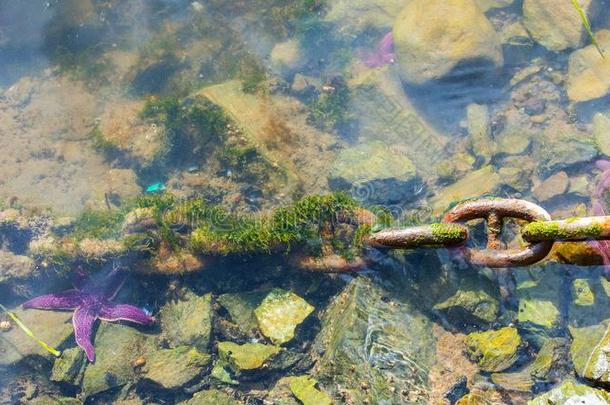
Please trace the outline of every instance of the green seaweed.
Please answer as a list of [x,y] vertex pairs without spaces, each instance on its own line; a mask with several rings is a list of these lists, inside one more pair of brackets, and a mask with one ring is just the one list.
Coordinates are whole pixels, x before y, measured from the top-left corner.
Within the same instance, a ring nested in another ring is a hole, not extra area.
[[603,51],[599,45],[592,30],[592,28],[586,13],[582,7],[577,0],[571,0],[573,6],[576,10],[581,18],[582,23],[586,30],[590,38],[593,45],[595,46],[602,58],[605,58]]
[[348,88],[343,79],[337,79],[332,81],[329,91],[324,93],[316,100],[309,104],[309,114],[307,120],[309,124],[324,130],[338,129],[349,124],[352,118],[349,112],[349,108],[350,93]]

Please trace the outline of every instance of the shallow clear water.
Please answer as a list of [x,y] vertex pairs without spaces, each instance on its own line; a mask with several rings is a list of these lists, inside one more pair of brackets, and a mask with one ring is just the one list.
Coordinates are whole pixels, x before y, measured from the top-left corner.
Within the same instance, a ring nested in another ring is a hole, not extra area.
[[[609,286],[606,280],[609,251],[606,242],[557,243],[544,261],[528,267],[494,269],[472,265],[455,251],[440,249],[381,251],[366,247],[366,237],[384,227],[434,223],[459,201],[488,197],[517,198],[536,203],[556,218],[606,214],[610,145],[610,17],[607,0],[582,2],[604,57],[600,56],[571,1],[276,0],[226,1],[0,1],[0,303],[18,315],[35,335],[64,353],[56,360],[41,348],[5,313],[0,316],[0,403],[25,403],[77,399],[86,403],[306,403],[455,403],[459,398],[482,403],[523,403],[573,378],[601,399],[610,380],[606,357]],[[96,351],[96,362],[87,361],[72,334],[71,313],[19,308],[28,299],[69,289],[73,282],[82,295],[74,306],[90,308],[95,318],[113,319],[102,311],[114,302],[128,303],[156,319],[148,325],[118,322],[96,321],[85,335]],[[99,289],[80,287],[77,268],[98,287],[114,267],[127,279],[112,302]],[[513,249],[522,246],[518,220],[505,225],[504,242]],[[469,247],[485,246],[485,224],[472,222]]]

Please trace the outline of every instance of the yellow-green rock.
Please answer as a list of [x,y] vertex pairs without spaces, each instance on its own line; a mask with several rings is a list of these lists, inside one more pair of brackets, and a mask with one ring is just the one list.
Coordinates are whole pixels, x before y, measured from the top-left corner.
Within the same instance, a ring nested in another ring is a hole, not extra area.
[[290,341],[294,338],[295,329],[299,325],[313,312],[314,308],[302,298],[292,292],[279,289],[274,289],[268,294],[254,312],[261,332],[275,344],[281,345]]
[[568,380],[550,391],[538,396],[532,400],[528,401],[528,405],[570,405],[574,404],[593,405],[603,405],[610,404],[610,396],[607,392]]
[[214,389],[205,390],[195,393],[191,399],[180,403],[182,405],[238,405],[244,403],[235,399],[226,393],[222,391]]
[[609,321],[605,321],[600,324],[580,328],[570,327],[569,330],[573,340],[571,346],[570,353],[573,365],[576,372],[579,376],[599,383],[610,383],[610,359],[608,355],[610,352],[610,331],[608,328]]
[[[584,28],[578,12],[574,7],[571,1],[541,0],[524,0],[523,5],[523,18],[525,27],[536,41],[546,48],[552,51],[560,51],[565,49],[578,47],[582,42],[584,38]],[[586,12],[593,1],[590,0],[578,0],[579,3]]]
[[244,371],[255,370],[260,368],[275,355],[279,353],[281,349],[277,346],[267,345],[259,343],[248,343],[241,345],[231,342],[218,342],[218,352],[221,360],[227,364],[237,375]]
[[444,312],[450,319],[455,320],[453,324],[461,323],[481,325],[482,324],[488,324],[496,320],[498,315],[499,303],[497,298],[492,296],[482,289],[460,289],[453,295],[442,302],[435,305],[434,309]]
[[610,116],[600,113],[596,113],[593,118],[593,132],[597,146],[604,155],[610,156]]
[[595,296],[591,288],[587,279],[575,279],[572,283],[572,295],[574,298],[574,304],[581,306],[589,306],[593,305],[595,300]]
[[505,370],[514,364],[517,359],[517,351],[521,343],[521,339],[516,328],[512,327],[506,327],[501,329],[482,332],[478,332],[467,335],[464,342],[470,359],[476,362],[482,371],[495,372]]
[[326,393],[316,388],[317,382],[315,379],[305,375],[306,376],[293,377],[289,377],[289,387],[294,396],[304,405],[332,405],[332,400]]
[[195,348],[183,346],[173,349],[163,349],[153,352],[146,360],[146,367],[147,371],[145,378],[153,381],[165,388],[170,389],[178,388],[186,384],[194,379],[201,374],[205,367],[211,363],[211,356],[200,352]]
[[[572,53],[569,58],[568,71],[567,93],[571,102],[582,102],[596,99],[606,96],[610,91],[610,61],[608,57],[603,58],[594,45],[590,45]],[[601,48],[607,53],[610,49],[610,30],[602,30],[594,34]]]
[[403,81],[417,85],[432,80],[438,80],[449,74],[461,62],[483,61],[494,66],[501,66],[503,59],[500,44],[493,26],[483,13],[474,0],[412,0],[405,7],[396,19],[393,31],[394,44],[398,63]]
[[523,272],[516,272],[517,286],[517,298],[519,299],[518,314],[518,320],[521,325],[528,328],[541,329],[539,328],[552,329],[560,325],[561,318],[559,293],[561,285],[561,276],[558,268],[548,265],[544,267],[533,268]]

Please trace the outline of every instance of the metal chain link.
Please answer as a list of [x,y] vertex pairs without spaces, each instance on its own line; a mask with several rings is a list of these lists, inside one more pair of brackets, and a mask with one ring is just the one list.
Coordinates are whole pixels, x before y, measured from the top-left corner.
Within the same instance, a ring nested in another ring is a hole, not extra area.
[[[554,242],[561,241],[610,240],[610,216],[573,218],[561,220],[552,220],[548,212],[536,204],[518,199],[505,199],[496,198],[471,201],[458,204],[445,215],[441,223],[414,227],[385,229],[371,235],[367,241],[368,245],[377,248],[407,249],[423,247],[442,248],[457,248],[471,264],[492,267],[511,267],[531,265],[545,258],[552,249]],[[502,234],[505,218],[515,218],[528,222],[521,230],[521,237],[527,244],[522,249],[506,249],[502,240]],[[466,222],[476,219],[485,219],[487,224],[487,247],[483,249],[476,249],[465,246],[470,236]]]

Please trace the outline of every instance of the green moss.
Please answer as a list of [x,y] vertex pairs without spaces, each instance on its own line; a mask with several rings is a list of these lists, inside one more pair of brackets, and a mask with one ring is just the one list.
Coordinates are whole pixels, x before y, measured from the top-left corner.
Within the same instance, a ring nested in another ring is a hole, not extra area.
[[[569,230],[562,226],[557,222],[534,221],[527,225],[523,231],[524,235],[540,235],[546,239],[569,239],[578,238],[595,237],[603,232],[602,226],[598,224],[592,224],[588,226],[583,226],[573,230]],[[572,222],[574,221],[568,221],[568,224]]]
[[98,127],[96,127],[90,132],[89,137],[92,143],[93,148],[99,153],[103,155],[106,160],[111,160],[121,153],[117,145],[105,139]]
[[250,57],[241,62],[240,74],[242,85],[242,90],[246,93],[256,93],[264,89],[267,76],[265,68],[252,57]]
[[122,222],[126,214],[125,210],[95,210],[87,209],[76,219],[74,226],[74,230],[69,236],[76,240],[81,240],[86,238],[105,239],[114,238],[118,236],[121,228]]
[[456,242],[463,241],[467,235],[466,235],[462,226],[456,224],[444,223],[437,223],[429,225],[432,229],[432,233],[433,237],[439,241],[439,243],[455,241]]
[[349,89],[343,79],[335,79],[331,84],[334,90],[324,93],[316,100],[309,104],[309,114],[307,120],[309,124],[317,127],[323,130],[328,130],[337,129],[348,124],[351,120],[351,116],[348,108],[350,97]]

